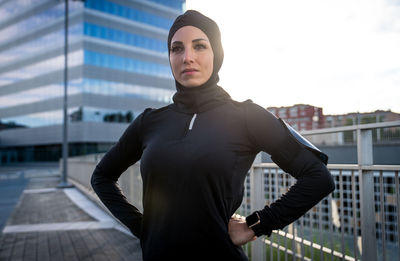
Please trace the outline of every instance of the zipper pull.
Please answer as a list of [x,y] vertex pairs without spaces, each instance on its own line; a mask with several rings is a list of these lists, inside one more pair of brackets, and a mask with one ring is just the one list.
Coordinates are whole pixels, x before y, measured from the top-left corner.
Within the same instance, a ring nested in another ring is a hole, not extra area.
[[189,126],[189,130],[192,130],[193,125],[196,117],[197,117],[197,113],[195,113],[192,118]]

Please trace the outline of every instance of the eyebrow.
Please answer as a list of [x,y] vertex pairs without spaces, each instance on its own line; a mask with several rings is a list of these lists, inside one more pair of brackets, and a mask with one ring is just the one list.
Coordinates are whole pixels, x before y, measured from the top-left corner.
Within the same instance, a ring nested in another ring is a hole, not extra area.
[[[200,38],[192,40],[193,44],[195,42],[203,41],[207,41],[207,40],[203,38]],[[180,41],[175,41],[171,44],[182,44],[182,42]]]

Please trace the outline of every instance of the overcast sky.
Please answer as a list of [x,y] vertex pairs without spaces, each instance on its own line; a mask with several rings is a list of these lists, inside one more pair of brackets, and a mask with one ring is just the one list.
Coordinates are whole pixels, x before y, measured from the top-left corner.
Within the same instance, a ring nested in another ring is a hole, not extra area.
[[264,0],[248,0],[244,1],[226,0],[187,0],[186,9],[196,9],[215,20],[221,28],[225,59],[220,74],[220,85],[228,91],[235,100],[251,99],[264,107],[275,106],[288,106],[301,103],[322,107],[325,114],[339,114],[351,112],[367,112],[379,109],[390,110],[400,113],[400,0],[287,0],[282,1]]

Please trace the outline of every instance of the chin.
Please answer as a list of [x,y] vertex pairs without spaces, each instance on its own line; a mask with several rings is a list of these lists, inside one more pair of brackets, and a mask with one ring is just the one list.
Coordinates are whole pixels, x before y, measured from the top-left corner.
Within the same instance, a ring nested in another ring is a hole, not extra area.
[[194,81],[186,81],[182,82],[178,82],[183,86],[189,88],[193,87],[197,87],[205,83],[205,80],[204,82]]

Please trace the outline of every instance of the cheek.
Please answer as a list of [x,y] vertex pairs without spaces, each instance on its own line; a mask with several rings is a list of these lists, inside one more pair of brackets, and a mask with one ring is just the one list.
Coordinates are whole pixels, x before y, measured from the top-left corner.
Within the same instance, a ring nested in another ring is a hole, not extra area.
[[207,59],[207,71],[211,76],[213,69],[213,55],[210,55]]
[[170,65],[173,75],[176,76],[176,73],[178,66],[176,57],[170,57]]

